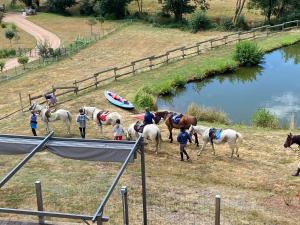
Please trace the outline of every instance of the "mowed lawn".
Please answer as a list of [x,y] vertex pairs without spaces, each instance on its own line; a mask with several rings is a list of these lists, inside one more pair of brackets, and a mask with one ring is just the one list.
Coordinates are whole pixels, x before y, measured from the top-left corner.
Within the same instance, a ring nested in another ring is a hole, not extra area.
[[[179,31],[180,30],[155,28],[147,25],[137,24],[133,24],[123,28],[117,32],[102,40],[88,48],[81,50],[79,53],[59,62],[38,70],[32,71],[19,78],[8,81],[0,84],[3,88],[2,90],[4,94],[0,97],[0,107],[2,110],[1,114],[7,112],[11,111],[16,108],[16,104],[18,104],[18,94],[20,91],[27,100],[28,93],[42,93],[55,84],[63,84],[84,78],[91,75],[96,72],[108,67],[113,67],[123,65],[137,59],[156,54],[164,53],[166,50],[194,43],[200,41],[209,39],[213,37],[225,35],[224,33],[216,32],[202,32],[195,34]],[[7,102],[6,96],[10,96],[10,102]]]
[[[21,39],[17,40],[14,38],[12,41],[12,48],[34,48],[36,44],[36,39],[32,36],[21,29],[17,27],[17,31],[18,35],[20,38]],[[5,37],[5,31],[8,29],[10,29],[10,25],[8,25],[7,28],[1,28],[0,26],[0,49],[7,48],[11,48],[10,40]]]
[[[91,37],[91,27],[86,22],[92,17],[78,17],[64,16],[56,14],[46,13],[39,13],[34,16],[28,17],[28,21],[29,20],[38,25],[54,33],[62,40],[62,44],[66,46],[75,41],[77,37]],[[98,34],[103,35],[104,31],[106,33],[115,28],[120,26],[120,22],[110,21],[106,21],[102,25],[98,22],[97,24],[93,26],[93,34]]]
[[[225,17],[230,18],[234,16],[235,8],[236,4],[236,0],[210,0],[212,1],[207,1],[210,6],[210,7],[207,12],[208,16],[212,19],[215,20],[218,18]],[[157,0],[144,0],[143,3],[143,11],[152,14],[154,14],[160,11],[161,11],[163,5],[157,2],[160,2]],[[263,21],[264,19],[259,10],[248,10],[247,7],[247,2],[250,0],[247,0],[244,8],[243,13],[248,21],[251,22],[256,22]],[[138,9],[136,1],[132,1],[129,7],[130,12],[134,13],[132,12],[138,11]]]

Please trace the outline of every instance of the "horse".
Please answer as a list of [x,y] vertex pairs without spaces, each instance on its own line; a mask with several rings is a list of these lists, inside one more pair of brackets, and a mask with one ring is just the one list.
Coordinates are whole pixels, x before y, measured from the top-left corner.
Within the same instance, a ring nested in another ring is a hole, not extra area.
[[59,109],[52,113],[48,107],[45,107],[36,103],[32,103],[32,104],[29,109],[30,110],[32,110],[40,115],[41,119],[44,123],[46,128],[46,132],[49,133],[50,129],[49,128],[49,124],[47,123],[59,120],[62,120],[65,124],[67,128],[67,133],[70,134],[70,127],[72,119],[71,114],[69,111],[63,109]]
[[143,133],[141,134],[139,133],[133,128],[137,125],[141,125],[141,123],[139,121],[135,123],[132,123],[129,127],[127,131],[127,139],[130,140],[135,140],[141,135],[146,139],[148,140],[155,141],[156,150],[156,154],[158,154],[158,149],[160,148],[162,140],[160,130],[157,125],[153,124],[149,124],[144,126]]
[[210,132],[212,128],[203,126],[195,126],[191,125],[189,129],[189,134],[197,133],[202,136],[203,142],[204,142],[202,146],[202,147],[198,153],[198,157],[199,156],[209,141],[212,145],[214,155],[215,155],[215,151],[214,144],[217,144],[228,143],[229,146],[232,152],[231,153],[231,158],[232,158],[234,154],[234,150],[236,149],[235,153],[237,157],[239,157],[238,148],[239,150],[239,145],[238,141],[239,139],[241,143],[243,139],[241,134],[234,130],[230,129],[226,129],[222,130],[219,138],[217,139],[213,139],[210,134],[212,133]]
[[[189,129],[191,125],[197,125],[197,118],[193,116],[185,115],[182,116],[178,124],[174,124],[172,121],[172,118],[174,114],[173,112],[163,111],[159,111],[154,113],[154,120],[157,125],[161,119],[163,119],[168,128],[169,132],[169,139],[171,144],[173,141],[172,130],[173,128],[178,129],[179,129],[182,127],[186,128],[184,129]],[[196,145],[199,146],[199,143],[197,133],[194,133],[195,141]]]
[[[99,109],[95,107],[90,107],[84,106],[82,108],[86,114],[92,118],[95,122],[98,127],[100,127],[100,133],[102,137],[103,135],[103,130],[102,125],[114,125],[116,124],[116,120],[119,119],[121,121],[122,118],[120,114],[116,112],[108,112],[104,110]],[[102,120],[101,121],[101,117],[103,114],[105,118]]]

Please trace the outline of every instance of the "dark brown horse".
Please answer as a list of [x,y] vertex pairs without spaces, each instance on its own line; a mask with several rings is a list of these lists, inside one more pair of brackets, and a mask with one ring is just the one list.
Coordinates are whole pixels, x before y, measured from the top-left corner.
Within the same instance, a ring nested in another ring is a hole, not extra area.
[[[170,134],[169,137],[171,144],[173,141],[172,130],[173,128],[178,129],[180,129],[180,127],[184,127],[185,129],[189,129],[191,125],[195,125],[194,126],[197,124],[197,120],[196,117],[187,115],[183,115],[180,119],[179,123],[175,124],[173,123],[172,118],[174,114],[173,112],[165,111],[154,112],[154,119],[156,124],[158,124],[161,119],[163,119],[168,128]],[[194,133],[195,139],[195,143],[199,146],[198,138],[196,133]]]

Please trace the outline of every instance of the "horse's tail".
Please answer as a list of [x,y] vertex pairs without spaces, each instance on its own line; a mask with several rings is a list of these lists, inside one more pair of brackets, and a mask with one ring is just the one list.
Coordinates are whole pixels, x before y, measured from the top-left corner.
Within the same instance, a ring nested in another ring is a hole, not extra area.
[[68,119],[70,123],[72,122],[72,118],[70,112],[68,110],[67,113]]
[[161,148],[161,144],[162,140],[161,132],[158,130],[156,137],[156,146],[157,150],[159,148]]
[[238,132],[236,132],[237,142],[239,145],[242,144],[243,140],[243,136]]

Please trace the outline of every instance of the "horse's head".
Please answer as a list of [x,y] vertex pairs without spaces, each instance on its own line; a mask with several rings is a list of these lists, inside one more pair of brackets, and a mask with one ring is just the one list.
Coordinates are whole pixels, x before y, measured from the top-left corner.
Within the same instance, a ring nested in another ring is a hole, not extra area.
[[167,111],[159,111],[154,113],[155,118],[158,118],[155,120],[158,120],[158,123],[161,119],[166,120],[169,114],[169,112]]
[[286,148],[290,147],[293,143],[293,135],[291,132],[289,135],[288,133],[286,140],[284,144],[285,149]]
[[33,102],[29,109],[31,111],[37,112],[41,112],[41,111],[43,108],[43,106],[38,104],[34,102]]

